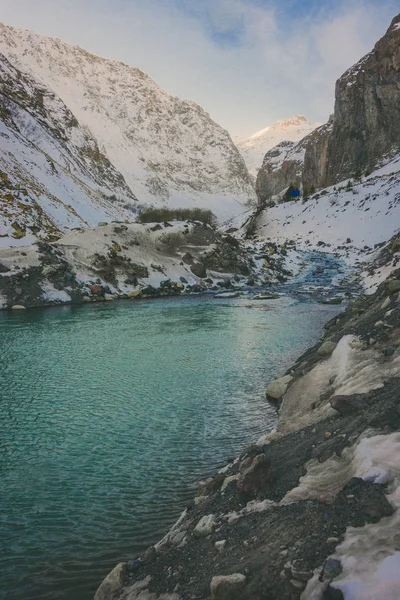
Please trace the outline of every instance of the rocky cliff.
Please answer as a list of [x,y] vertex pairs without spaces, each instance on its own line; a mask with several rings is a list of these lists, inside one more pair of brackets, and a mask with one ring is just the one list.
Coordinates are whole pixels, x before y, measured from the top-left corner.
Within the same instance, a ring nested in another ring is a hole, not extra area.
[[[372,169],[383,156],[398,152],[400,148],[400,13],[393,20],[386,34],[378,41],[373,50],[345,73],[336,83],[335,111],[332,131],[329,136],[327,156],[325,168],[321,168],[319,178],[313,182],[316,187],[329,185]],[[306,152],[305,172],[304,177],[305,183],[311,182],[310,168],[312,164],[310,153]]]
[[[257,189],[259,200],[263,202],[272,195],[284,191],[292,181],[294,173],[299,178],[302,171],[302,183],[305,190],[329,186],[349,178],[357,177],[371,171],[386,156],[390,157],[398,152],[400,147],[400,14],[393,19],[385,35],[378,41],[373,50],[347,71],[343,75],[336,83],[335,104],[334,114],[329,123],[317,129],[298,144],[298,154],[304,156],[303,165],[297,164],[294,172],[286,160],[282,160],[279,169],[271,169],[270,159],[267,154],[258,176]],[[296,147],[292,147],[291,152],[296,154]]]
[[273,197],[279,194],[291,184],[297,187],[301,186],[303,170],[305,152],[310,136],[308,136],[298,143],[287,141],[282,142],[267,152],[264,159],[256,181],[256,189],[259,202],[261,206],[267,206],[275,203]]

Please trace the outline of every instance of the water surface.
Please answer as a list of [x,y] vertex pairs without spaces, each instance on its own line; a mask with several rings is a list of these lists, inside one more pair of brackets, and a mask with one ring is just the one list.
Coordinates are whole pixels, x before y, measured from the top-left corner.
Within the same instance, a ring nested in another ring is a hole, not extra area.
[[18,313],[0,313],[0,476],[0,596],[12,600],[89,600],[105,574],[120,560],[131,558],[162,537],[190,498],[197,481],[217,468],[275,425],[275,413],[263,397],[268,381],[286,369],[296,357],[320,336],[324,324],[338,309],[284,298],[270,302],[258,302],[243,298],[228,301],[199,297],[32,310]]

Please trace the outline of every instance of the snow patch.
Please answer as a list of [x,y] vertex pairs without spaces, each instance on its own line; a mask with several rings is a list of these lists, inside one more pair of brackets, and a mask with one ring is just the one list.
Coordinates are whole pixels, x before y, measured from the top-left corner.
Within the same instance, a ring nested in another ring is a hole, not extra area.
[[[341,590],[346,600],[398,600],[400,587],[400,432],[385,435],[379,435],[362,439],[358,444],[342,453],[343,463],[347,476],[340,476],[337,468],[334,474],[338,485],[344,485],[346,477],[357,476],[369,481],[372,475],[377,483],[381,477],[388,483],[388,500],[396,510],[392,516],[383,518],[377,523],[366,525],[360,528],[348,527],[344,541],[337,547],[333,557],[341,561],[343,569],[341,575],[330,585]],[[321,600],[326,585],[318,582],[319,570],[309,582],[301,597],[302,600]],[[328,481],[330,476],[328,471],[333,462],[327,461],[320,466],[321,480]],[[317,474],[314,468],[314,480],[308,477],[309,491],[315,490]],[[302,480],[303,492],[306,487],[307,474]]]

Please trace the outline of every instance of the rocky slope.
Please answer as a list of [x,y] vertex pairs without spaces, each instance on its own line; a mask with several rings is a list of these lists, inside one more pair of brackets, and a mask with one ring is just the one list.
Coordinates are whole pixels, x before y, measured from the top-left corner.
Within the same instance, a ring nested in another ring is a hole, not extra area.
[[[14,133],[10,134],[12,148],[1,154],[0,167],[12,179],[10,151],[14,157],[14,171],[22,170],[24,188],[32,181],[32,188],[37,187],[37,171],[30,177],[24,154],[27,140],[34,161],[40,163],[47,153],[50,167],[61,163],[61,171],[68,166],[68,160],[74,164],[74,173],[89,190],[80,191],[80,197],[86,193],[89,206],[98,186],[108,189],[113,179],[117,201],[136,206],[136,199],[142,204],[178,206],[198,206],[209,208],[222,218],[231,217],[243,211],[243,204],[255,200],[253,185],[243,160],[227,132],[214,122],[199,105],[169,95],[139,69],[94,55],[77,46],[72,46],[57,39],[44,37],[29,31],[0,25],[0,52],[3,56],[1,78],[7,88],[0,98],[2,127],[8,127],[11,118],[18,127],[23,120],[22,138]],[[52,172],[46,184],[46,198],[50,202],[53,194],[59,203],[67,204],[76,190],[65,192],[63,188],[72,188],[67,175],[60,171],[55,192]],[[104,208],[100,202],[99,215]]]
[[255,247],[226,234],[221,234],[210,227],[197,222],[179,222],[145,225],[124,222],[107,224],[96,228],[77,228],[51,243],[41,241],[31,245],[0,249],[0,309],[21,308],[67,303],[100,302],[122,298],[156,297],[185,293],[210,291],[219,292],[227,288],[236,288],[237,294],[245,287],[263,286],[284,281],[291,274],[286,267],[288,249],[268,242],[262,242]]
[[[302,356],[282,379],[275,381],[266,392],[280,404],[278,425],[275,431],[261,439],[213,477],[200,483],[197,496],[163,540],[139,557],[126,557],[103,582],[94,600],[187,600],[195,598],[206,600],[335,600],[398,599],[400,587],[400,549],[397,537],[400,515],[400,411],[398,391],[400,372],[400,273],[398,269],[373,295],[357,301],[327,325],[325,338]],[[397,237],[379,259],[386,263],[392,261],[399,242]]]
[[312,122],[301,115],[295,115],[294,117],[284,120],[280,120],[273,124],[255,133],[248,138],[241,136],[236,136],[233,139],[246,162],[247,167],[251,175],[256,176],[261,167],[265,155],[268,151],[284,141],[296,142],[302,139],[321,124]]
[[50,239],[65,229],[77,226],[92,226],[103,220],[133,217],[137,200],[121,175],[100,150],[97,143],[87,130],[81,127],[72,113],[50,88],[18,70],[0,53],[0,78],[2,83],[0,97],[0,246],[28,243],[33,236]]
[[[301,142],[297,150],[304,155],[303,167],[300,161],[296,166],[296,176],[306,192],[316,189],[332,185],[350,177],[354,177],[372,171],[385,156],[389,158],[400,150],[400,111],[399,104],[400,66],[400,14],[393,19],[385,35],[378,41],[373,50],[342,75],[336,85],[334,115],[326,126],[319,128]],[[272,195],[284,191],[291,182],[292,173],[283,159],[280,169],[275,169],[272,175],[272,184],[269,183],[270,161],[266,159],[258,175],[257,188],[260,201],[263,202]],[[290,150],[296,153],[296,147]]]

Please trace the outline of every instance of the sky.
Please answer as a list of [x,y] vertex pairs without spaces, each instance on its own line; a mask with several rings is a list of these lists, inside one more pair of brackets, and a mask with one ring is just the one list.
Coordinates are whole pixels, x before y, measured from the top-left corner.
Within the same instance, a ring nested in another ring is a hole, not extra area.
[[174,95],[193,100],[204,107],[214,119],[232,134],[248,136],[278,120],[301,114],[314,121],[325,122],[333,111],[335,80],[348,68],[369,51],[386,30],[391,20],[399,11],[398,2],[390,0],[0,0],[0,20],[6,24],[26,28],[79,45],[97,54],[126,62],[145,71],[164,89]]

